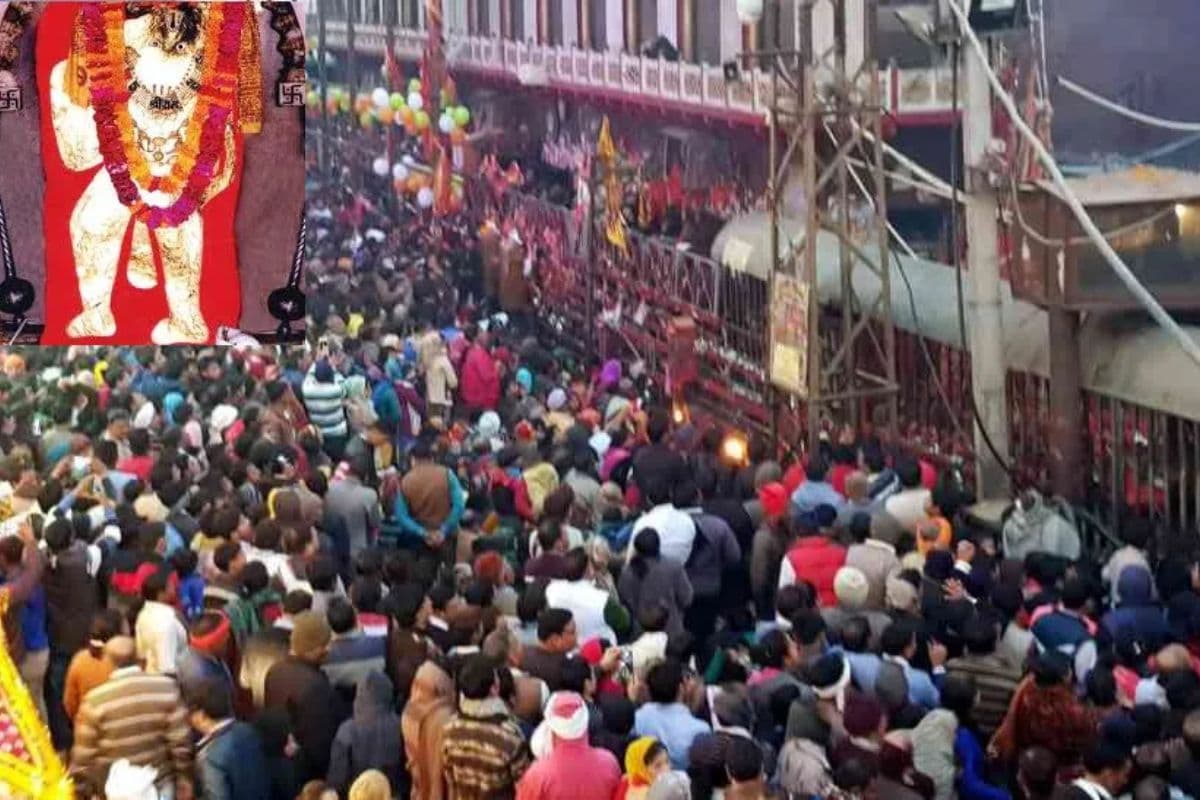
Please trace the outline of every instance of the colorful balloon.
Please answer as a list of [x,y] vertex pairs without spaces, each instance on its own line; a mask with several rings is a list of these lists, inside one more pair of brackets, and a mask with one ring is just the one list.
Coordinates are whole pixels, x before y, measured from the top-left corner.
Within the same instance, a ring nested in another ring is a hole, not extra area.
[[466,140],[466,132],[460,128],[456,128],[449,133],[449,139],[453,145],[460,145]]
[[372,103],[376,108],[381,109],[388,107],[390,102],[390,96],[386,89],[379,87],[372,91],[370,96]]
[[370,111],[365,110],[359,113],[359,118],[360,124],[364,129],[368,129],[374,124],[374,118]]
[[469,124],[471,117],[469,109],[460,105],[453,110],[453,116],[455,121],[458,126],[464,128]]
[[408,89],[409,93],[420,93],[422,88],[422,84],[419,78],[411,78],[408,84]]
[[430,126],[430,118],[428,113],[423,110],[420,110],[415,113],[414,122],[415,126],[419,132],[424,132]]
[[372,164],[372,169],[375,174],[380,177],[385,177],[388,173],[388,160],[382,156],[375,159]]
[[430,187],[426,186],[418,190],[417,199],[418,205],[423,209],[428,209],[433,205],[434,197],[433,191]]
[[389,125],[393,123],[394,113],[390,107],[385,107],[377,111],[377,118],[381,125]]
[[392,110],[398,111],[405,106],[405,99],[404,95],[398,92],[391,92],[389,99],[389,104]]
[[448,113],[444,113],[439,117],[438,124],[439,130],[444,134],[448,134],[456,128],[452,117]]
[[406,181],[409,175],[409,172],[406,166],[401,163],[397,163],[392,166],[392,175],[394,180],[399,181]]
[[412,124],[415,118],[414,110],[407,106],[403,106],[399,111],[400,118],[403,124],[407,126]]
[[410,92],[410,93],[407,99],[409,108],[415,111],[423,110],[424,102],[422,95],[418,92]]

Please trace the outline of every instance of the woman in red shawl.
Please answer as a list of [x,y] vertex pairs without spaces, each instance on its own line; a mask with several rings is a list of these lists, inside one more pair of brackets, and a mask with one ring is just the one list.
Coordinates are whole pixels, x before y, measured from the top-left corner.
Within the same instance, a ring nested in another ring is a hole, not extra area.
[[1097,720],[1093,710],[1080,703],[1074,693],[1070,664],[1065,656],[1055,651],[1048,651],[1037,656],[1031,676],[1026,677],[1017,687],[1004,720],[989,745],[989,755],[1008,764],[1014,763],[1017,755],[1032,746],[1042,746],[1054,753],[1059,764],[1069,768],[1079,763],[1083,752],[1096,736]]

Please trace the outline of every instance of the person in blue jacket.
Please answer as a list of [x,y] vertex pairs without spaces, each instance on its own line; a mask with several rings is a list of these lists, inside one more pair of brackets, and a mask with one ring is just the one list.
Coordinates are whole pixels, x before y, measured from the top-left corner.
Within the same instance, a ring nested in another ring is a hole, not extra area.
[[989,783],[986,774],[986,758],[972,719],[972,710],[977,700],[978,692],[973,678],[969,675],[953,674],[947,676],[941,685],[940,696],[941,706],[955,715],[958,723],[954,741],[954,751],[958,772],[955,784],[960,800],[1011,800],[1008,792]]

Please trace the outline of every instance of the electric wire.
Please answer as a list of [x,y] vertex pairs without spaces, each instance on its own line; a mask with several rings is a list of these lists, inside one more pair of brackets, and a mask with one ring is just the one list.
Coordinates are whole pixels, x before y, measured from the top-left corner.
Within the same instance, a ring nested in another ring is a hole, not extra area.
[[1110,100],[1064,77],[1058,76],[1059,85],[1071,92],[1104,108],[1120,115],[1153,127],[1169,130],[1191,133],[1200,133],[1200,122],[1187,122],[1170,120],[1139,112]]
[[[1039,244],[1046,247],[1064,247],[1091,243],[1092,239],[1087,236],[1077,236],[1066,239],[1057,239],[1048,237],[1035,229],[1025,220],[1019,201],[1016,179],[1008,181],[1011,198],[1016,220],[1026,235]],[[1156,222],[1175,213],[1174,205],[1171,205],[1139,220],[1102,232],[1103,237],[1107,240],[1112,240]]]
[[[1176,342],[1191,359],[1200,365],[1200,343],[1187,334],[1137,278],[1105,238],[1067,182],[1056,162],[1036,135],[1022,118],[1013,101],[988,63],[986,50],[970,25],[969,19],[957,0],[945,0],[948,6],[959,20],[961,31],[980,60],[984,73],[992,87],[995,97],[1003,105],[1013,124],[1031,146],[1061,193],[1062,198],[1099,251],[1129,292],[1134,296],[1150,315]],[[957,108],[957,95],[953,101]]]

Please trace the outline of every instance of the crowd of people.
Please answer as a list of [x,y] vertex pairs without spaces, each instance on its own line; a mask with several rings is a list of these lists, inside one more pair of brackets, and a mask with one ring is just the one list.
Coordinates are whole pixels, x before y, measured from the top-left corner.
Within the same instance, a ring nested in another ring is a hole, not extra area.
[[720,422],[677,421],[649,375],[619,360],[591,361],[554,346],[528,318],[497,313],[479,280],[478,249],[465,219],[430,224],[348,155],[346,173],[327,185],[315,175],[310,211],[313,345],[289,350],[82,348],[7,353],[0,378],[0,557],[8,648],[83,796],[108,798],[518,800],[631,800],[804,798],[1153,800],[1200,795],[1200,568],[1184,548],[1162,548],[1150,521],[1132,516],[1122,528],[1127,542],[1101,565],[1083,550],[1071,520],[1031,491],[1022,494],[1000,532],[971,522],[964,482],[886,438],[845,428],[803,459],[783,461],[756,435],[731,449]]

